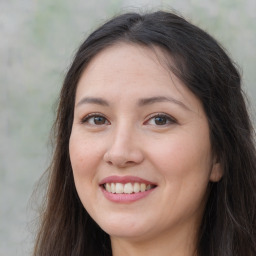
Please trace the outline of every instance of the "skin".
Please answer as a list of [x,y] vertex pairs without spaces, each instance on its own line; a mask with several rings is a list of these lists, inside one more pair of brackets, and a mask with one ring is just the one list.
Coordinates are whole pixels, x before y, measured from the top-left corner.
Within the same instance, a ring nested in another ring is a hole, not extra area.
[[[188,256],[194,255],[199,227],[207,198],[207,188],[210,181],[216,182],[221,178],[222,172],[212,153],[211,148],[207,118],[200,102],[195,95],[186,88],[163,64],[164,56],[162,51],[158,48],[152,49],[136,45],[122,43],[103,50],[91,61],[83,73],[77,88],[75,103],[74,118],[70,141],[70,156],[76,188],[84,207],[101,228],[110,235],[113,255],[159,255]],[[148,180],[158,186],[146,197],[131,203],[119,203],[110,201],[105,197],[99,184],[102,179],[112,175],[123,176],[135,176]],[[157,100],[145,101],[140,100],[150,98],[160,96]],[[101,101],[89,100],[84,98],[99,98]],[[160,122],[155,116],[161,114]]]

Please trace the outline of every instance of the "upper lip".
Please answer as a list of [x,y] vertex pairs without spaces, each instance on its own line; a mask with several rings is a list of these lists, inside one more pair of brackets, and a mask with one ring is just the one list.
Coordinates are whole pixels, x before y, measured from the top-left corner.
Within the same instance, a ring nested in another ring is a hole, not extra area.
[[152,185],[156,185],[156,184],[150,181],[143,179],[139,177],[133,176],[109,176],[101,180],[99,184],[102,185],[108,183],[123,183],[121,184],[129,183],[133,183],[137,182],[138,183],[143,183]]

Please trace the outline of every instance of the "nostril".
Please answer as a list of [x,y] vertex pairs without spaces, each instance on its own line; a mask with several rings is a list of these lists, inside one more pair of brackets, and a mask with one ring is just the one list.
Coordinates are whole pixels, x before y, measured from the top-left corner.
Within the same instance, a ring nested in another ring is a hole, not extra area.
[[113,165],[114,164],[110,161],[106,161],[109,165]]

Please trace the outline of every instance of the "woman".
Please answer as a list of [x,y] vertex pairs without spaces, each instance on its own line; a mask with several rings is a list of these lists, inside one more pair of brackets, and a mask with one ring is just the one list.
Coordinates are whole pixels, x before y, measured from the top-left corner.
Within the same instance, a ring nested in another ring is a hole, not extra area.
[[182,18],[173,14],[160,11],[143,15],[132,13],[119,16],[109,21],[90,35],[80,47],[66,76],[61,93],[55,129],[56,141],[55,153],[50,170],[49,183],[45,206],[35,248],[34,255],[144,255],[251,256],[256,255],[255,209],[256,205],[256,158],[252,129],[241,90],[240,75],[225,52],[211,36]]

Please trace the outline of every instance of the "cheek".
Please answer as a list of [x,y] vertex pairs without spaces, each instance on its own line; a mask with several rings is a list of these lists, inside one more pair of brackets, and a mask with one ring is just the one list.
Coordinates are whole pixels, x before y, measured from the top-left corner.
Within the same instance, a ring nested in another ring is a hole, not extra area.
[[86,141],[85,139],[83,139],[85,136],[80,135],[79,133],[73,132],[71,135],[69,145],[69,150],[71,163],[74,175],[75,176],[79,176],[88,175],[93,172],[94,168],[91,168],[94,166],[98,164],[100,160],[101,155],[101,151],[100,147],[97,147],[97,143],[95,144],[91,143],[90,137],[86,136]]
[[161,174],[164,179],[167,186],[174,193],[178,196],[182,194],[186,198],[193,194],[204,194],[208,183],[211,169],[211,159],[210,144],[206,137],[200,141],[193,136],[187,136],[174,136],[169,140],[165,141],[160,145],[155,144],[154,151],[151,151],[154,166]]
[[91,199],[95,194],[94,190],[98,188],[97,186],[94,186],[96,181],[95,177],[96,177],[98,167],[97,166],[99,162],[99,156],[97,153],[96,147],[92,147],[92,145],[88,139],[82,139],[85,137],[80,134],[72,131],[69,144],[69,151],[71,163],[75,184],[76,189],[81,201],[85,207],[90,209],[90,205]]
[[171,170],[171,172],[183,174],[188,173],[197,167],[196,169],[202,169],[209,170],[210,164],[210,153],[208,147],[197,145],[192,141],[188,141],[188,140],[184,143],[182,143],[178,140],[172,139],[169,144],[167,140],[164,144],[160,145],[155,144],[154,148],[154,152],[151,153],[155,155],[155,163],[157,163],[161,166],[163,170]]
[[74,129],[71,134],[69,145],[70,158],[72,167],[75,185],[78,194],[82,203],[87,210],[89,212],[93,213],[95,201],[99,201],[98,194],[98,176],[99,172],[102,162],[102,157],[104,150],[104,145],[100,139],[90,136],[87,133],[86,135],[78,129]]
[[88,158],[89,157],[84,157],[85,155],[87,156],[87,151],[83,144],[76,141],[72,135],[71,137],[69,147],[69,151],[71,163],[74,175],[76,178],[76,175],[82,175],[86,166],[86,158]]

